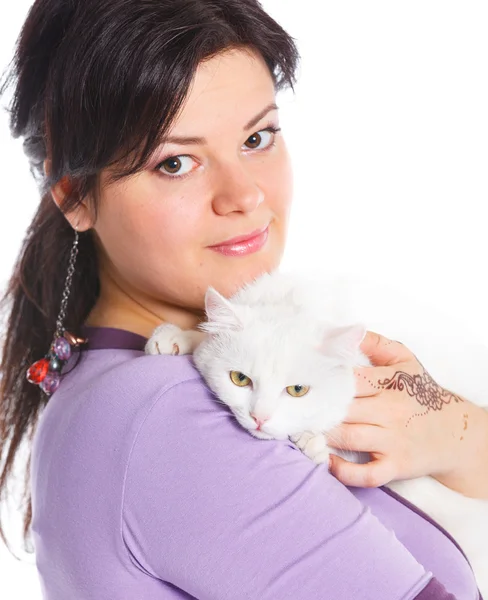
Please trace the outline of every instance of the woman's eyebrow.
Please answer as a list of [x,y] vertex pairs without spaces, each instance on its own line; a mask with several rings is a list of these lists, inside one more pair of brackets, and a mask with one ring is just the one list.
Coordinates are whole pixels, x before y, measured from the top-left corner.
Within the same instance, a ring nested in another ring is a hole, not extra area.
[[[189,145],[198,144],[204,145],[208,143],[206,138],[202,137],[187,137],[169,136],[161,139],[161,144],[170,143],[185,145]],[[243,128],[244,132],[250,129],[255,126],[258,122],[272,110],[278,110],[278,106],[274,103],[272,103],[265,108],[247,123]]]
[[278,110],[278,106],[274,103],[272,103],[269,105],[264,109],[245,126],[244,125],[243,131],[245,131],[250,129],[256,125],[259,121],[271,111],[274,110]]

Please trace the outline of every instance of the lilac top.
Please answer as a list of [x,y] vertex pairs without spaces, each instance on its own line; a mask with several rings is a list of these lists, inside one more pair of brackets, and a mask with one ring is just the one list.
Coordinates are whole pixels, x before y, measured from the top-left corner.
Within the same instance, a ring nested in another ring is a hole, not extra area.
[[346,488],[321,465],[316,466],[288,441],[258,440],[240,427],[226,407],[213,398],[188,356],[150,356],[144,354],[145,337],[114,328],[84,327],[83,334],[89,337],[79,363],[72,368],[80,353],[76,351],[63,370],[63,381],[44,409],[34,439],[31,469],[33,518],[32,527],[38,571],[45,600],[158,600],[181,599],[216,600],[301,600],[305,598],[348,600],[359,598],[366,600],[476,600],[480,598],[471,568],[457,545],[440,527],[389,490]]

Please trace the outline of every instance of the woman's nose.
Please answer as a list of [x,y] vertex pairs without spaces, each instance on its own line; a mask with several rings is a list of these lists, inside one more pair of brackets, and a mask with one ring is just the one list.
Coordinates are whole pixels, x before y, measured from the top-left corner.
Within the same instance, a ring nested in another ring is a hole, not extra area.
[[233,212],[239,212],[246,213],[254,211],[264,200],[264,193],[250,175],[242,167],[227,168],[226,173],[219,177],[219,181],[213,196],[213,211],[222,217]]

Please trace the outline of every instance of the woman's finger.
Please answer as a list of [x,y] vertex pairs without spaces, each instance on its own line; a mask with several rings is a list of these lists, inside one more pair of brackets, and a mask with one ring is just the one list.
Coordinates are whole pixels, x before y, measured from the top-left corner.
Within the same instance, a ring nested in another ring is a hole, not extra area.
[[362,424],[369,425],[384,426],[392,420],[388,418],[390,416],[387,410],[391,404],[387,398],[379,397],[356,397],[348,408],[346,417],[342,420],[344,424]]
[[388,366],[409,360],[413,357],[412,353],[401,343],[395,340],[391,340],[380,334],[368,330],[360,346],[360,350],[370,359],[373,365],[382,366]]
[[388,435],[387,430],[382,427],[374,425],[358,424],[346,424],[344,423],[325,433],[328,446],[339,449],[357,452],[377,452],[382,453],[388,448],[387,439]]
[[378,487],[388,483],[395,477],[395,470],[392,464],[385,459],[381,458],[376,459],[364,464],[351,463],[336,455],[330,454],[330,466],[329,471],[340,481],[346,486],[363,487]]

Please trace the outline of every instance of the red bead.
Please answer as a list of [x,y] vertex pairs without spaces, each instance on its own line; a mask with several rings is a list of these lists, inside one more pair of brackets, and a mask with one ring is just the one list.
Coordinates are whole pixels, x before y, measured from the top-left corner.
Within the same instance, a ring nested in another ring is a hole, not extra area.
[[27,372],[26,376],[28,381],[35,384],[40,384],[45,378],[48,372],[49,366],[49,359],[44,358],[31,365]]

